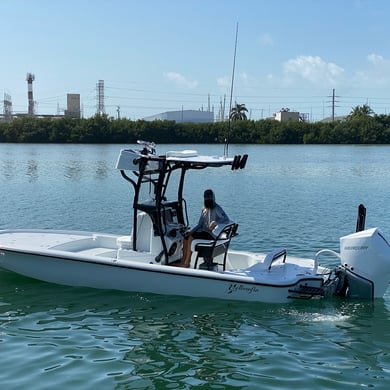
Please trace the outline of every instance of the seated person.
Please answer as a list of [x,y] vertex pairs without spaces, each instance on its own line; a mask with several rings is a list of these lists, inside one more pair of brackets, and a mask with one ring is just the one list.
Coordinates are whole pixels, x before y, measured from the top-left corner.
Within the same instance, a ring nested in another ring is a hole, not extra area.
[[207,189],[204,193],[204,205],[198,222],[196,226],[188,232],[186,233],[183,244],[183,258],[181,264],[182,267],[189,267],[192,253],[191,246],[193,239],[214,239],[223,227],[227,224],[231,222],[229,218],[224,211],[215,201],[215,195],[211,189]]

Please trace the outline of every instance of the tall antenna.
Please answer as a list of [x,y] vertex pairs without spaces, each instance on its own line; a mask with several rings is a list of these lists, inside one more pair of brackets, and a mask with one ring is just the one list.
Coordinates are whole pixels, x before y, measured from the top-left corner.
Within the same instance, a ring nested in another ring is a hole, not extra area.
[[231,87],[230,95],[229,114],[228,130],[227,135],[225,142],[225,157],[228,157],[228,151],[229,139],[230,127],[231,123],[230,116],[232,108],[232,100],[234,83],[235,67],[236,58],[236,54],[238,35],[238,21],[236,27],[235,45],[234,49],[233,66],[232,72]]
[[27,73],[26,78],[26,80],[28,84],[28,115],[30,116],[34,116],[34,106],[33,93],[33,89],[32,85],[34,80],[35,80],[35,75],[31,73]]

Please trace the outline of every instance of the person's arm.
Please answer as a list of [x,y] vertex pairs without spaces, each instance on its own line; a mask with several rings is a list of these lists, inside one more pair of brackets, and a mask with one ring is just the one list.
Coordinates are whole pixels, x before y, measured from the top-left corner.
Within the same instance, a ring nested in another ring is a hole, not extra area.
[[223,224],[227,225],[230,221],[231,223],[230,219],[224,211],[218,204],[216,207],[216,221],[215,221],[217,225]]
[[212,233],[214,236],[218,236],[218,235],[223,229],[226,225],[232,222],[225,212],[224,211],[218,204],[215,209],[215,221],[213,221]]
[[191,234],[199,230],[202,230],[202,228],[204,224],[204,217],[203,210],[202,210],[198,223],[191,229],[190,229],[188,233]]

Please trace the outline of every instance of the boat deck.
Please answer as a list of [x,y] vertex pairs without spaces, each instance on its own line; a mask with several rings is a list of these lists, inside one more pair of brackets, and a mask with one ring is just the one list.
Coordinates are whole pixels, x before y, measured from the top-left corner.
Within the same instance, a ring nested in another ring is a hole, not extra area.
[[[80,258],[97,261],[115,263],[119,265],[125,265],[135,261],[139,263],[159,265],[163,263],[154,263],[155,255],[148,252],[137,252],[130,249],[123,249],[124,246],[131,246],[130,237],[90,232],[60,231],[30,230],[2,230],[0,234],[0,249],[22,252],[49,255],[57,257]],[[292,257],[288,257],[284,263],[281,258],[272,264],[272,273],[264,262],[266,255],[230,250],[228,254],[227,269],[224,273],[221,267],[216,274],[222,274],[260,280],[266,280],[270,283],[288,283],[300,277],[315,277],[312,260]],[[199,270],[173,267],[180,272],[199,272]]]
[[116,244],[117,236],[113,235],[100,235],[96,233],[68,231],[56,231],[34,230],[0,230],[0,247],[10,249],[26,249],[39,251],[40,250],[59,250],[79,252],[85,250],[100,248],[109,249],[118,249]]

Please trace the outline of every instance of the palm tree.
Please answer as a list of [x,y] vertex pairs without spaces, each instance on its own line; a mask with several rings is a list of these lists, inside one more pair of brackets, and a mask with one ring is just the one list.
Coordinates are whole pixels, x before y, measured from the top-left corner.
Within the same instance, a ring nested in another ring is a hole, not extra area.
[[247,117],[246,112],[248,112],[247,107],[246,109],[245,104],[239,104],[237,102],[235,106],[231,108],[230,114],[229,116],[230,120],[234,121],[239,120],[247,120]]
[[359,106],[359,105],[353,108],[353,109],[348,116],[348,119],[360,119],[372,117],[374,114],[374,112],[368,104],[363,104],[365,105]]

